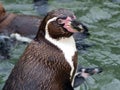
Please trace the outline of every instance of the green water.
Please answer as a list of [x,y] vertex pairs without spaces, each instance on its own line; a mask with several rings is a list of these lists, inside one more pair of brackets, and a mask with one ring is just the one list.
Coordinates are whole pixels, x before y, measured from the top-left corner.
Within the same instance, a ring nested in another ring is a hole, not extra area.
[[[78,18],[80,20],[86,24],[89,28],[91,35],[91,37],[87,39],[86,38],[86,42],[91,43],[94,45],[95,46],[93,46],[83,53],[79,53],[79,63],[83,65],[83,66],[90,67],[100,66],[101,67],[104,69],[103,73],[89,77],[83,85],[81,85],[80,90],[120,90],[120,3],[118,2],[110,2],[113,1],[118,1],[116,0],[70,0],[68,4],[68,2],[64,2],[64,3],[57,0],[59,2],[57,2],[53,0],[49,0],[50,7],[49,10],[50,10],[62,7],[70,9],[74,11]],[[37,15],[33,8],[32,0],[0,0],[5,6],[5,7],[8,12],[12,12],[21,14],[25,14],[30,15],[30,14],[35,15]],[[0,61],[0,89],[1,89],[4,83],[4,82],[9,74],[15,63],[24,50],[25,46],[16,46],[12,51],[12,56],[11,60]],[[79,88],[75,89],[78,90],[79,90]]]

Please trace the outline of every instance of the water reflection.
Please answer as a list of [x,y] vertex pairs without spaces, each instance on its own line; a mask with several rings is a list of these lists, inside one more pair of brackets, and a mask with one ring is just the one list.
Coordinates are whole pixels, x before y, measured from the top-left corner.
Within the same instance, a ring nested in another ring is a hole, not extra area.
[[[104,71],[102,74],[98,75],[96,75],[87,79],[85,83],[81,87],[80,86],[81,90],[119,90],[120,88],[120,29],[119,31],[120,25],[120,7],[119,0],[105,0],[107,1],[101,0],[75,0],[71,2],[73,3],[66,3],[60,2],[58,3],[57,1],[53,0],[54,1],[49,1],[50,6],[49,10],[62,7],[65,7],[74,11],[82,22],[84,22],[89,28],[92,36],[88,39],[86,39],[86,42],[92,43],[94,46],[93,46],[83,53],[79,53],[79,63],[83,65],[84,66],[88,67],[98,66],[103,67]],[[24,14],[28,14],[37,15],[37,14],[33,9],[33,7],[32,0],[0,0],[5,4],[5,8],[10,12],[12,12]],[[12,59],[7,61],[1,61],[0,64],[0,88],[2,87],[3,83],[6,79],[9,74],[10,70],[12,69],[14,64],[18,59],[20,55],[24,50],[24,46],[18,46],[13,51]],[[78,90],[79,90],[79,88],[75,89]],[[112,1],[114,2],[109,2]]]

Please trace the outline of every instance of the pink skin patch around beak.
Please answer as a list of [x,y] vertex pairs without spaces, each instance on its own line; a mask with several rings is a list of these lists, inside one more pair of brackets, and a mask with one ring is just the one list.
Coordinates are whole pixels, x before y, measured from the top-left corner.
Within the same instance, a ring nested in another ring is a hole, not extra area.
[[90,76],[88,73],[84,73],[84,71],[81,75],[82,77],[87,78]]
[[64,19],[62,23],[64,23],[64,26],[62,26],[68,30],[68,31],[73,33],[78,32],[78,31],[72,28],[71,23],[72,20],[71,17],[68,16],[65,20]]

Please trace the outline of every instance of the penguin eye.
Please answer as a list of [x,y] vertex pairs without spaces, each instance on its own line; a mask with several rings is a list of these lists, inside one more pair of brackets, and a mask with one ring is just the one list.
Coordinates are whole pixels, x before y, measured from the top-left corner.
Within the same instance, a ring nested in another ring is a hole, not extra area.
[[64,24],[62,19],[58,19],[57,22],[59,24]]

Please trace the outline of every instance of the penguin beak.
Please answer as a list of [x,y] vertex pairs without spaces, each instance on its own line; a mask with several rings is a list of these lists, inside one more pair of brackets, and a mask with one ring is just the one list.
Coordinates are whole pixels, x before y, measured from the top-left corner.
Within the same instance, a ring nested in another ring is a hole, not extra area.
[[86,68],[85,73],[89,73],[89,75],[98,74],[102,72],[104,70],[102,68],[98,67],[94,68]]
[[76,20],[72,20],[71,23],[72,28],[78,31],[78,32],[86,34],[88,36],[91,34],[88,32],[88,28],[84,25],[78,21]]
[[99,67],[96,67],[92,68],[79,68],[77,74],[76,72],[73,86],[74,88],[77,87],[83,83],[85,82],[83,81],[87,80],[85,79],[92,75],[101,73],[103,70],[103,69]]

